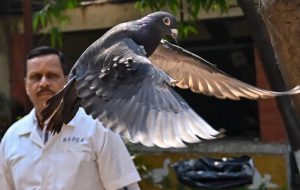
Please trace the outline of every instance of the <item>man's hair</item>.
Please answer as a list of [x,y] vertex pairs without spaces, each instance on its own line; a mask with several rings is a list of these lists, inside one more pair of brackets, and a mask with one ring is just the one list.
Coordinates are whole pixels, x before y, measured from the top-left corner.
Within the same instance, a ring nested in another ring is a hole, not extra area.
[[68,68],[66,64],[65,63],[65,58],[64,54],[60,51],[56,49],[49,46],[40,46],[33,49],[26,55],[25,68],[25,77],[27,73],[27,60],[37,57],[45,55],[55,54],[56,55],[59,57],[61,66],[64,74],[66,77],[68,74]]

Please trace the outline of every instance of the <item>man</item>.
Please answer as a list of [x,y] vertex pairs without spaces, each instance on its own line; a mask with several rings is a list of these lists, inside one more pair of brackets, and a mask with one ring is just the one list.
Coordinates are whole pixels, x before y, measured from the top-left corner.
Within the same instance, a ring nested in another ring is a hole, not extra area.
[[65,68],[64,61],[62,53],[52,48],[43,46],[32,50],[27,56],[26,65],[26,73],[25,80],[26,92],[33,104],[34,108],[30,113],[23,118],[12,125],[3,137],[0,148],[0,186],[1,190],[17,190],[38,189],[61,190],[92,190],[139,189],[138,182],[140,178],[126,148],[118,135],[103,127],[99,121],[94,120],[81,109],[77,113],[73,119],[69,124],[62,127],[62,131],[58,134],[52,135],[45,128],[41,122],[41,112],[44,108],[44,102],[57,92],[65,85],[67,72]]

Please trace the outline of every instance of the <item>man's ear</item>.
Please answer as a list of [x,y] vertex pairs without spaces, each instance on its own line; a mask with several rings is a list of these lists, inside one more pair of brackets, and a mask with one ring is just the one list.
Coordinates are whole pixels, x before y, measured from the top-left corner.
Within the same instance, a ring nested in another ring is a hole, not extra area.
[[24,78],[24,84],[26,92],[27,96],[28,94],[27,80],[25,76]]

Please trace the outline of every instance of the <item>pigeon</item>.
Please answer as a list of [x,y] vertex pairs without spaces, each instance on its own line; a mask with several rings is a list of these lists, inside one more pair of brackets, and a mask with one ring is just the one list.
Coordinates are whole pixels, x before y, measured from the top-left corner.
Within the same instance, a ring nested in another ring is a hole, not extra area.
[[67,124],[73,118],[80,107],[95,119],[100,121],[108,128],[134,143],[140,143],[146,146],[156,146],[164,148],[177,147],[184,147],[189,144],[217,138],[220,133],[214,129],[192,109],[182,97],[175,91],[174,87],[189,89],[193,92],[200,93],[222,99],[229,99],[238,100],[242,98],[252,99],[269,98],[277,96],[298,94],[300,90],[299,86],[287,91],[279,92],[264,90],[248,84],[230,76],[220,70],[214,65],[202,58],[176,45],[164,40],[168,35],[176,41],[177,37],[176,18],[170,13],[161,11],[152,13],[140,19],[119,24],[113,27],[86,49],[71,69],[67,83],[64,88],[46,102],[46,107],[42,112],[43,122],[47,121],[47,129],[58,134],[61,130],[63,123]]

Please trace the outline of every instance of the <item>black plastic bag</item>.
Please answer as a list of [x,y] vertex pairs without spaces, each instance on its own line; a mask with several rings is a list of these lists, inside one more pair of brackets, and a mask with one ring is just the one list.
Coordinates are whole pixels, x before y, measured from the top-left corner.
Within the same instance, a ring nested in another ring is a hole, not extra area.
[[189,187],[195,188],[210,189],[219,189],[235,187],[241,186],[247,184],[251,184],[254,172],[253,162],[251,158],[247,156],[240,156],[242,157],[224,158],[220,159],[214,158],[202,158],[183,161],[178,162],[172,165],[175,170],[177,177],[181,183]]

